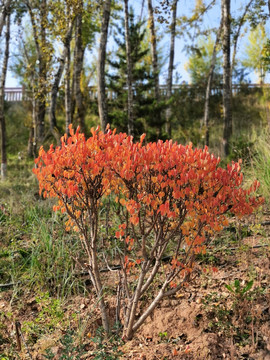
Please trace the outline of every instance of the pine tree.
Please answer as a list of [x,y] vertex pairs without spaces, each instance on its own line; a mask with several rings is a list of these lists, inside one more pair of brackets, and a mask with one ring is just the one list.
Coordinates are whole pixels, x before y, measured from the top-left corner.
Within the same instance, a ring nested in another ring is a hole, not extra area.
[[[147,30],[144,21],[135,22],[134,13],[131,9],[130,14],[130,32],[132,75],[133,101],[134,123],[134,136],[138,137],[141,133],[146,132],[149,140],[153,140],[162,137],[160,130],[164,123],[164,118],[160,117],[160,121],[157,121],[158,117],[154,115],[161,110],[163,104],[157,102],[154,96],[154,75],[151,61],[150,44],[146,41],[147,37]],[[120,131],[127,131],[128,123],[128,100],[127,77],[127,59],[124,26],[124,20],[121,20],[120,26],[116,26],[116,32],[118,35],[114,39],[118,47],[115,56],[116,60],[108,59],[111,71],[107,74],[108,90],[113,94],[113,98],[109,100],[109,122]]]

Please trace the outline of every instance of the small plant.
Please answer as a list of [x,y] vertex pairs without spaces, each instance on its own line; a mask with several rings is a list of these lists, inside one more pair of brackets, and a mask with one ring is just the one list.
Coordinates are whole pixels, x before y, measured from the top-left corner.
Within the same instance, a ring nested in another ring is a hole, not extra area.
[[107,336],[103,328],[102,327],[98,328],[96,332],[96,336],[90,339],[96,344],[96,349],[95,349],[93,354],[94,356],[93,360],[117,360],[121,358],[120,356],[123,355],[123,352],[119,350],[119,346],[123,343],[118,334],[116,333],[108,337]]
[[168,333],[166,332],[161,332],[158,334],[160,338],[161,343],[162,342],[164,342],[168,340]]
[[232,312],[230,308],[228,308],[226,300],[221,294],[216,292],[212,292],[207,295],[203,301],[206,310],[207,318],[209,319],[208,328],[212,331],[224,332],[225,334],[229,334],[233,326],[232,321]]
[[253,280],[250,281],[246,284],[241,286],[240,282],[237,278],[232,285],[225,284],[225,287],[234,295],[236,299],[241,300],[245,297],[247,296],[247,294],[252,287],[254,282],[253,281]]
[[36,302],[39,306],[40,310],[35,318],[31,321],[27,321],[23,323],[23,330],[27,335],[29,340],[34,343],[38,338],[47,333],[51,333],[58,327],[62,327],[64,324],[64,313],[61,307],[60,301],[58,299],[54,299],[49,296],[49,293],[41,293],[35,298]]
[[[86,354],[85,353],[83,345],[76,345],[75,343],[74,334],[72,331],[68,331],[60,341],[62,349],[60,357],[57,358],[60,360],[80,360],[82,355]],[[42,355],[46,358],[44,359],[52,360],[56,357],[55,356],[50,349],[46,349],[46,355]]]

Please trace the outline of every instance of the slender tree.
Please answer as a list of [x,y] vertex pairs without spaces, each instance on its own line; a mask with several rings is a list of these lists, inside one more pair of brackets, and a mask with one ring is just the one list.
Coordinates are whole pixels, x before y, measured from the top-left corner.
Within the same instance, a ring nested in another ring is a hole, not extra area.
[[[168,67],[167,88],[167,100],[169,101],[172,95],[172,91],[173,73],[174,65],[175,47],[176,25],[177,8],[178,0],[174,0],[173,2],[172,9],[172,13],[170,29],[170,44],[169,63]],[[166,134],[167,132],[169,138],[171,138],[171,109],[169,105],[166,111]]]
[[133,91],[132,86],[133,82],[132,77],[132,68],[131,47],[130,40],[129,21],[129,17],[128,0],[124,0],[125,8],[125,39],[126,45],[127,67],[127,77],[128,99],[127,107],[128,119],[128,134],[133,136],[134,132],[134,123],[133,102]]
[[74,24],[76,17],[72,20],[72,21],[68,28],[67,28],[63,43],[64,43],[64,48],[61,56],[59,60],[59,66],[54,76],[54,79],[51,91],[51,100],[49,113],[50,123],[50,130],[53,135],[58,142],[59,142],[60,138],[60,136],[59,132],[57,128],[56,111],[56,105],[57,97],[59,89],[59,86],[64,69],[65,63],[67,56],[68,50],[70,46],[70,43],[72,35]]
[[152,4],[152,0],[148,0],[148,21],[150,33],[151,50],[152,56],[152,60],[154,76],[155,92],[155,97],[158,102],[160,98],[159,79],[159,71],[158,62],[157,43],[156,32],[154,18],[154,13]]
[[6,140],[6,126],[4,110],[4,106],[5,86],[7,70],[9,55],[10,33],[10,3],[9,6],[6,10],[6,23],[5,46],[4,57],[3,61],[2,70],[0,81],[0,113],[1,135],[1,179],[5,181],[7,174],[7,163]]
[[220,41],[220,39],[222,31],[223,22],[221,19],[221,23],[218,31],[213,49],[211,63],[208,75],[207,82],[205,97],[204,112],[203,124],[205,129],[205,145],[209,146],[209,130],[210,132],[209,125],[209,109],[210,101],[211,89],[214,73],[216,62],[217,48]]
[[222,41],[223,59],[223,114],[224,120],[223,143],[223,147],[225,156],[229,155],[230,151],[230,141],[232,134],[232,121],[231,98],[231,62],[230,58],[231,52],[231,41],[230,37],[231,33],[231,23],[230,4],[230,0],[222,0],[222,7],[223,29],[223,37]]
[[[136,21],[132,8],[130,8],[129,19],[129,30],[131,51],[133,103],[134,133],[135,139],[146,131],[148,140],[157,140],[157,136],[160,132],[160,123],[157,123],[157,119],[155,115],[157,110],[154,91],[154,83],[150,43],[147,34],[147,30],[144,22]],[[127,75],[128,73],[126,41],[125,40],[125,20],[122,18],[116,28],[117,36],[113,37],[118,47],[115,54],[107,59],[110,66],[109,70],[106,74],[107,86],[109,91],[114,94],[113,98],[108,100],[109,119],[110,123],[120,131],[127,132],[128,128],[127,118],[128,100]]]
[[85,106],[83,100],[83,96],[81,88],[81,78],[83,71],[83,65],[85,50],[85,45],[83,42],[82,34],[83,16],[83,0],[80,3],[81,11],[78,13],[75,26],[75,38],[74,61],[74,87],[75,99],[77,110],[77,114],[76,121],[84,133],[85,129]]
[[51,60],[52,46],[47,40],[48,18],[48,9],[47,0],[41,0],[39,6],[34,2],[30,0],[24,0],[27,7],[31,22],[34,40],[35,44],[38,68],[38,81],[37,86],[38,90],[36,94],[37,98],[36,104],[37,110],[37,133],[38,139],[41,143],[43,141],[45,133],[45,123],[46,107],[48,88],[47,76],[49,64]]
[[7,0],[3,2],[2,7],[2,11],[0,17],[0,36],[1,38],[3,28],[5,24],[6,17],[8,13],[11,3],[12,0]]
[[98,105],[101,128],[105,130],[108,120],[107,101],[106,97],[105,74],[105,69],[106,53],[108,33],[109,24],[111,8],[111,0],[105,0],[103,4],[103,9],[101,29],[99,50],[98,55],[97,73],[98,79]]
[[[66,127],[65,132],[68,133],[69,126],[71,123],[71,78],[70,74],[71,70],[71,47],[70,49],[71,37],[70,39],[66,41],[65,47],[66,53],[65,76],[65,123]],[[72,26],[71,25],[70,12],[70,8],[68,4],[66,4],[66,13],[68,21],[68,27]]]

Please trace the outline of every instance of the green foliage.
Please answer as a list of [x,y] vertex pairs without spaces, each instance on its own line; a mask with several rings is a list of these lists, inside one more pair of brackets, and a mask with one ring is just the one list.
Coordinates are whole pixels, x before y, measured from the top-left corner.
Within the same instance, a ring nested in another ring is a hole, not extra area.
[[252,287],[254,282],[252,280],[248,282],[245,285],[241,286],[240,282],[237,278],[232,285],[225,284],[225,287],[239,300],[243,299],[247,294]]
[[64,313],[62,309],[60,301],[57,299],[51,298],[48,293],[40,293],[35,299],[39,309],[37,316],[31,321],[25,321],[23,324],[22,330],[27,336],[29,342],[33,343],[44,334],[48,334],[54,332],[56,328],[61,328],[64,324]]
[[251,180],[256,177],[260,182],[261,186],[260,187],[260,191],[265,198],[267,202],[269,202],[270,196],[270,141],[269,143],[270,136],[268,131],[264,131],[266,132],[260,134],[254,141],[254,156],[251,157],[250,164],[246,169],[247,177]]
[[78,241],[75,237],[64,232],[59,225],[57,217],[51,214],[47,221],[40,221],[40,218],[35,209],[33,209],[33,213],[28,215],[34,216],[34,221],[39,222],[32,231],[31,253],[29,259],[29,273],[26,275],[33,284],[38,284],[43,287],[53,295],[61,297],[80,292],[83,289],[78,278],[74,276],[74,261],[72,258],[72,254],[76,253],[76,254],[80,253],[78,246]]
[[212,292],[207,295],[203,301],[205,308],[208,320],[209,320],[208,327],[210,331],[214,331],[218,330],[228,334],[232,326],[231,322],[232,310],[228,309],[224,301],[224,296],[217,292]]
[[22,156],[19,160],[18,155],[10,157],[9,170],[11,180],[0,182],[0,282],[4,284],[15,283],[14,294],[22,288],[29,287],[48,292],[53,296],[63,298],[73,294],[85,292],[85,286],[83,281],[79,276],[75,276],[75,260],[71,255],[75,253],[80,255],[79,242],[75,235],[63,231],[62,222],[63,216],[51,212],[52,201],[44,201],[39,198],[36,183],[30,173],[33,164]]
[[267,65],[264,56],[265,47],[267,43],[267,36],[264,25],[260,24],[254,29],[250,33],[248,39],[248,43],[244,51],[245,56],[241,62],[244,67],[255,71],[258,76],[260,82],[264,82],[265,75],[267,70]]
[[160,342],[166,342],[168,339],[168,334],[165,330],[165,332],[161,332],[157,335],[160,337]]
[[106,336],[103,328],[101,327],[102,328],[98,328],[96,332],[96,336],[91,339],[96,345],[96,349],[94,351],[94,356],[93,360],[116,360],[120,359],[123,354],[121,350],[119,350],[119,346],[123,343],[117,332],[108,337]]
[[[213,50],[214,49],[215,41],[211,36],[206,37],[208,38],[203,37],[199,37],[196,47],[192,47],[192,51],[187,63],[186,62],[185,67],[189,74],[191,79],[192,84],[203,85],[207,84],[208,75],[210,68]],[[217,55],[214,74],[213,83],[220,83],[221,77],[221,57],[218,53]]]
[[[136,22],[133,11],[130,12],[130,36],[131,48],[132,70],[132,77],[134,100],[134,108],[133,108],[135,123],[135,138],[139,137],[145,131],[149,140],[157,139],[157,136],[162,137],[160,130],[165,122],[165,119],[157,116],[165,105],[164,101],[158,104],[154,97],[153,91],[154,83],[153,72],[151,64],[150,47],[149,43],[146,38],[147,32],[144,22]],[[120,131],[127,132],[127,101],[128,97],[127,86],[127,68],[126,51],[124,27],[124,19],[121,19],[121,25],[116,25],[116,32],[115,41],[118,47],[113,61],[112,57],[108,60],[111,70],[107,75],[108,89],[113,92],[114,98],[109,100],[108,104],[109,108],[109,122]],[[160,118],[160,123],[156,120]]]
[[[83,345],[79,345],[75,344],[76,340],[74,332],[70,331],[67,331],[67,332],[60,341],[62,349],[60,357],[57,359],[62,360],[80,360],[81,356],[85,354],[85,352],[83,349]],[[50,349],[46,349],[46,355],[43,355],[45,359],[52,360],[56,357],[55,356]]]

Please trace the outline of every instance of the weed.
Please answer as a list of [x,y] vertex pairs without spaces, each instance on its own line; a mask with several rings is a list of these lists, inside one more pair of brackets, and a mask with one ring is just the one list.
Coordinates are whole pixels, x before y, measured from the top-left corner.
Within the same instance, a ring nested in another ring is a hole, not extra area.
[[266,200],[269,201],[270,195],[270,144],[269,140],[270,136],[269,131],[264,134],[260,134],[257,138],[254,144],[255,155],[251,159],[251,165],[246,170],[247,174],[250,179],[255,178],[259,179],[261,185],[260,189],[260,193],[262,193]]
[[[83,345],[76,345],[75,343],[75,339],[74,332],[72,331],[68,331],[60,341],[62,350],[61,353],[60,357],[57,359],[62,360],[80,360],[82,355],[86,353],[85,352],[83,348]],[[56,357],[55,356],[52,352],[50,348],[46,350],[46,355],[44,355],[45,359],[52,360]]]
[[124,354],[119,350],[119,346],[122,344],[122,340],[119,337],[118,333],[113,333],[108,339],[105,335],[104,329],[101,327],[102,328],[98,328],[96,332],[96,336],[91,339],[96,345],[96,348],[93,353],[94,357],[93,360],[116,360],[120,359],[120,356]]
[[48,293],[40,293],[35,299],[37,304],[40,309],[37,316],[31,321],[25,321],[23,324],[23,332],[27,335],[28,339],[31,343],[35,343],[38,338],[47,333],[51,333],[57,328],[61,328],[65,325],[64,314],[59,300],[51,298]]
[[236,279],[233,284],[230,285],[226,284],[225,286],[234,296],[237,301],[240,301],[247,297],[247,294],[252,287],[253,285],[253,280],[250,281],[246,284],[241,286],[240,281],[237,279]]
[[160,337],[160,342],[167,342],[168,340],[168,333],[166,332],[161,332],[157,335]]

